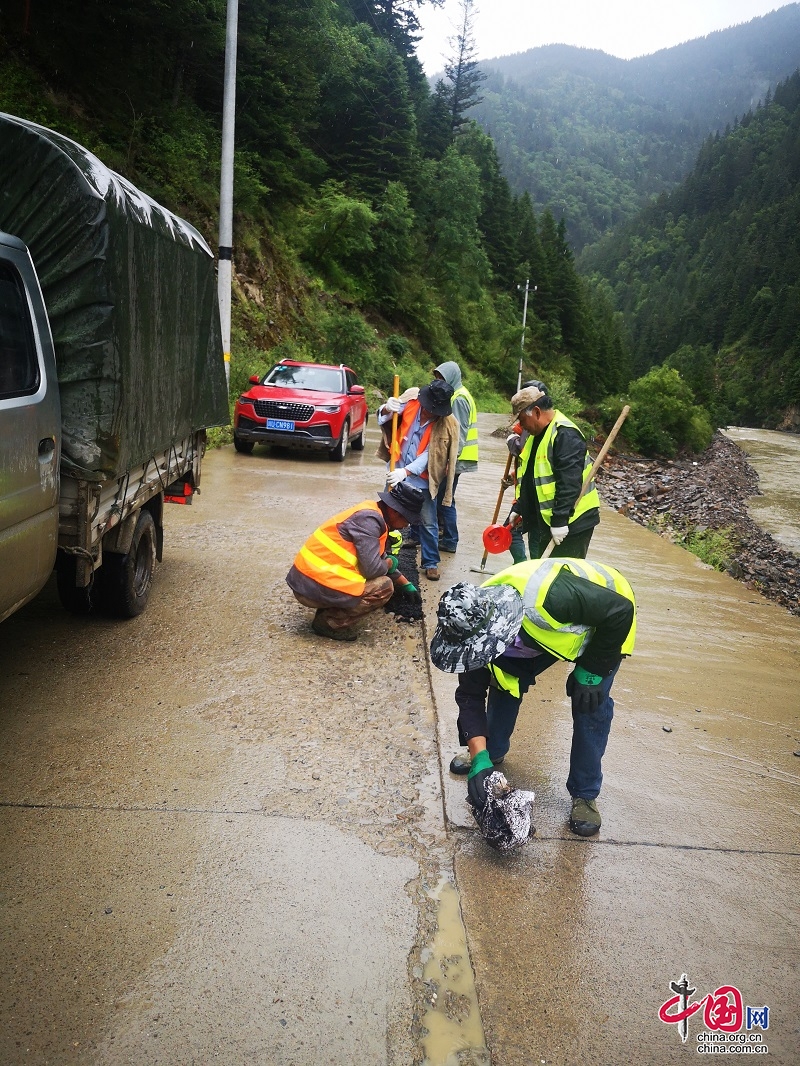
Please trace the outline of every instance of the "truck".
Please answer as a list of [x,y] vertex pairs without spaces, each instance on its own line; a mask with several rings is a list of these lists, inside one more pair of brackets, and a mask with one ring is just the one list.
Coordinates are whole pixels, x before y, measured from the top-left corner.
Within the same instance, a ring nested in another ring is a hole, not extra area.
[[200,233],[67,137],[29,121],[0,113],[0,622],[37,596],[55,570],[59,600],[74,615],[96,610],[119,617],[135,617],[146,607],[157,561],[162,559],[165,502],[190,503],[199,488],[207,428],[229,424],[229,413],[214,256]]

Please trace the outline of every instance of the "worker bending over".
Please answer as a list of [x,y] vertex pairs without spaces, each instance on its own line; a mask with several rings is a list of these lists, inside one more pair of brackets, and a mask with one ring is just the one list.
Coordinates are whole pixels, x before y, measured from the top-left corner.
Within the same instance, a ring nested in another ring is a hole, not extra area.
[[430,646],[431,660],[439,670],[459,674],[455,697],[458,708],[459,741],[468,747],[467,755],[457,755],[450,763],[451,773],[468,776],[468,799],[478,812],[486,802],[485,784],[494,767],[505,761],[523,697],[537,676],[560,659],[576,663],[567,678],[566,691],[571,700],[573,727],[569,775],[565,784],[572,799],[569,827],[578,836],[591,836],[599,831],[601,818],[596,801],[602,785],[602,763],[615,706],[610,691],[622,658],[633,652],[636,625],[635,598],[628,581],[615,568],[578,559],[551,558],[520,563],[497,574],[478,587],[467,583],[456,584],[442,596],[438,608],[438,624]]
[[344,641],[355,641],[358,635],[352,625],[359,619],[384,606],[391,598],[396,588],[409,599],[421,602],[419,590],[399,572],[397,556],[386,551],[390,531],[403,529],[419,517],[424,498],[424,492],[401,482],[389,491],[380,492],[378,502],[363,501],[335,515],[322,524],[306,541],[298,553],[286,579],[296,599],[305,606],[317,609],[310,628],[318,635]]
[[[578,501],[585,478],[592,466],[583,435],[574,422],[555,408],[545,385],[538,382],[514,394],[510,405],[521,426],[529,435],[522,446],[517,467],[517,496],[512,511],[518,518],[512,520],[514,524],[520,522],[527,533],[531,559],[540,558],[551,539],[555,546],[551,555],[559,557],[586,558],[594,528],[599,522],[599,496],[594,481]],[[514,454],[513,441],[509,438],[509,450]]]

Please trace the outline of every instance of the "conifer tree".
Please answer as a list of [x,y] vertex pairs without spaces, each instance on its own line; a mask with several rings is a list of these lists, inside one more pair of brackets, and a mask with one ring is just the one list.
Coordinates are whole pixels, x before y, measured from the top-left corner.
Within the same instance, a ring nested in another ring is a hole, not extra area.
[[453,50],[452,57],[445,63],[445,95],[449,108],[451,136],[456,137],[466,122],[466,111],[480,103],[483,99],[479,94],[479,86],[487,76],[479,69],[476,57],[476,46],[473,34],[473,19],[476,12],[474,0],[462,0],[460,7],[459,31],[448,42]]

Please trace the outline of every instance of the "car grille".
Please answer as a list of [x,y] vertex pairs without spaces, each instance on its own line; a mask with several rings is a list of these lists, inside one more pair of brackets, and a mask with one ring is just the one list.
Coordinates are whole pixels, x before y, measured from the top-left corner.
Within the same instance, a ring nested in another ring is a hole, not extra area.
[[311,419],[314,413],[314,408],[312,404],[288,403],[266,400],[255,400],[254,405],[256,414],[261,418],[271,418],[288,419],[300,422],[305,422]]

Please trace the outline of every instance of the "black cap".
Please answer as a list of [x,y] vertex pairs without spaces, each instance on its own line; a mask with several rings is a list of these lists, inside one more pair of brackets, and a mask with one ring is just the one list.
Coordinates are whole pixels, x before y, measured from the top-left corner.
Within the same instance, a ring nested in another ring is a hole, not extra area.
[[444,379],[436,379],[420,389],[418,398],[421,406],[433,416],[446,417],[452,413],[451,400],[454,390]]
[[401,481],[390,490],[378,493],[378,498],[388,506],[395,510],[411,524],[416,523],[419,519],[425,496],[422,489],[409,486],[405,481]]

